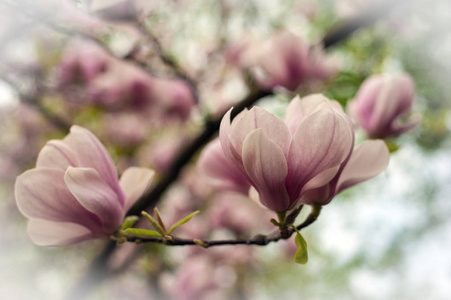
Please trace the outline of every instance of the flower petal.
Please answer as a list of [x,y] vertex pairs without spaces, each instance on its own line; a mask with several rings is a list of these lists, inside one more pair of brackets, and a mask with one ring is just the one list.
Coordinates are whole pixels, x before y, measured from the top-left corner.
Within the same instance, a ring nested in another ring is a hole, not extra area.
[[389,161],[389,152],[385,143],[381,140],[367,140],[359,145],[354,151],[340,176],[337,185],[337,193],[347,188],[376,176],[387,168]]
[[68,167],[71,166],[76,167],[78,163],[77,158],[75,153],[67,144],[62,141],[58,140],[53,140],[48,142],[40,152],[37,161],[36,168],[46,168],[59,169],[65,172]]
[[95,215],[88,211],[75,199],[66,186],[64,179],[64,171],[57,169],[38,168],[30,170],[17,177],[15,185],[15,196],[18,207],[22,214],[29,218],[46,219],[52,221],[77,223],[89,228],[95,232],[99,232],[100,219]]
[[290,202],[284,183],[288,171],[287,162],[282,150],[279,146],[268,138],[263,131],[259,128],[250,133],[246,138],[243,144],[243,162],[246,171],[259,193],[261,202],[270,209],[278,212],[287,211],[295,204]]
[[248,134],[257,128],[262,129],[262,132],[280,147],[285,155],[287,155],[291,140],[291,135],[287,127],[283,121],[274,115],[258,107],[254,106],[250,111],[243,115],[243,117],[231,126],[230,132],[229,136],[232,144],[238,153],[242,154],[243,143]]
[[302,121],[307,117],[318,110],[326,105],[331,101],[321,94],[314,94],[302,98],[302,99],[297,96],[293,99],[291,101],[287,108],[284,120],[292,136],[294,136],[296,130]]
[[244,194],[248,193],[250,186],[249,180],[226,158],[219,139],[215,139],[206,146],[199,157],[198,166],[200,172],[208,176],[208,181],[214,186],[220,189],[233,190]]
[[[226,157],[238,170],[244,174],[246,174],[243,165],[241,157],[239,153],[235,149],[232,144],[230,140],[231,124],[231,113],[233,108],[231,108],[224,116],[220,124],[219,137],[221,144],[223,150]],[[237,122],[238,118],[242,115],[244,111],[234,118],[234,123]]]
[[111,187],[111,186],[106,183],[96,170],[91,168],[77,168],[69,167],[64,177],[67,186],[70,191],[82,206],[99,217],[106,233],[112,233],[120,227],[125,211],[119,201],[119,197]]
[[119,183],[125,195],[125,200],[124,211],[128,211],[133,204],[140,198],[149,186],[154,175],[155,171],[147,168],[131,167],[124,171],[120,179]]
[[94,238],[100,236],[95,236],[89,229],[79,224],[67,222],[58,222],[36,219],[31,219],[28,224],[28,233],[33,242],[37,245],[42,246],[64,246],[78,243],[85,240]]
[[296,132],[289,150],[288,163],[288,174],[286,184],[290,198],[298,197],[303,186],[313,178],[328,169],[339,166],[348,156],[353,146],[353,132],[350,126],[349,118],[343,114],[331,108],[327,108],[320,110],[306,118],[299,126]]
[[102,143],[88,130],[79,126],[72,126],[70,134],[65,140],[72,146],[77,156],[78,162],[78,167],[87,168],[94,168],[98,173],[111,187],[120,196],[120,200],[123,205],[123,197],[122,192],[119,187],[117,171],[113,161]]

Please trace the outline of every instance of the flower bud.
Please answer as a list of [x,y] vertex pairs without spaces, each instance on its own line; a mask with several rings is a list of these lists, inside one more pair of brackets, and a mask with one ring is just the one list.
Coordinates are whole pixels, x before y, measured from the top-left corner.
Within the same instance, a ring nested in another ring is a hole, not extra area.
[[380,138],[384,139],[390,137],[397,136],[415,127],[419,122],[419,118],[412,118],[404,123],[400,119],[405,116],[411,111],[415,96],[415,87],[412,79],[407,73],[394,76],[382,75],[374,75],[364,81],[359,90],[355,98],[348,105],[348,109],[350,114],[365,131],[368,137],[373,138]]

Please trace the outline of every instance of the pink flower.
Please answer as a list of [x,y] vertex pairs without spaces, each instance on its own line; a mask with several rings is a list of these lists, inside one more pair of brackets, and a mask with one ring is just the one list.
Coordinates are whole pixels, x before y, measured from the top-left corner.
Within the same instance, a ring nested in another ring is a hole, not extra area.
[[347,159],[352,150],[354,142],[354,134],[351,122],[337,102],[331,101],[319,94],[315,94],[302,99],[296,98],[292,100],[287,110],[284,122],[275,116],[258,107],[254,107],[249,111],[243,111],[230,123],[231,109],[227,112],[221,123],[220,130],[220,140],[225,155],[233,165],[245,175],[257,191],[262,204],[272,210],[278,212],[287,211],[295,207],[303,194],[308,190],[320,187],[329,182],[338,172],[342,163]]
[[407,131],[416,126],[419,122],[419,118],[412,118],[408,121],[401,123],[400,118],[408,114],[411,110],[415,96],[415,88],[414,83],[410,76],[406,74],[401,74],[396,76],[378,75],[372,76],[365,81],[360,88],[355,99],[349,103],[348,108],[350,114],[365,131],[369,138],[385,138],[399,135]]
[[88,84],[100,74],[106,71],[109,65],[112,61],[112,57],[97,45],[96,44],[84,41],[79,41],[72,44],[65,52],[59,67],[59,74],[58,78],[60,86],[63,87],[70,84]]
[[290,90],[294,90],[301,84],[307,80],[312,79],[326,79],[335,73],[336,69],[324,56],[321,48],[310,48],[310,45],[303,39],[287,31],[282,31],[272,37],[268,43],[263,49],[260,56],[256,59],[256,65],[262,68],[264,74],[257,79],[262,86],[268,89],[274,88],[276,86],[282,86]]
[[151,96],[154,102],[158,103],[159,107],[162,111],[162,117],[167,121],[171,121],[177,119],[184,121],[190,116],[191,110],[196,104],[192,91],[186,82],[179,80],[161,78],[153,77],[151,84]]
[[207,181],[213,186],[220,190],[235,191],[248,195],[249,189],[251,186],[250,182],[247,177],[234,167],[226,157],[223,150],[219,139],[215,139],[206,146],[199,157],[198,166],[200,172],[205,175]]
[[151,101],[151,94],[150,87],[152,83],[152,77],[143,70],[131,64],[119,61],[115,61],[109,65],[108,71],[96,77],[89,86],[89,93],[92,100],[94,102],[112,109],[119,109],[128,106],[134,107],[139,110],[143,110]]
[[329,183],[321,187],[307,191],[301,198],[301,202],[305,204],[319,204],[324,205],[329,203],[334,197],[338,193],[350,187],[374,177],[382,172],[387,168],[389,161],[389,151],[384,141],[380,140],[368,140],[360,144],[352,153],[349,158],[342,163],[339,170]]
[[28,233],[33,241],[38,245],[53,246],[63,246],[94,238],[106,238],[120,227],[126,212],[143,193],[148,186],[154,172],[148,169],[132,167],[126,170],[119,181],[114,163],[104,147],[96,137],[88,130],[78,126],[73,126],[69,134],[62,140],[55,140],[49,141],[39,154],[36,168],[25,172],[17,178],[15,186],[15,195],[18,207],[22,214],[29,218]]

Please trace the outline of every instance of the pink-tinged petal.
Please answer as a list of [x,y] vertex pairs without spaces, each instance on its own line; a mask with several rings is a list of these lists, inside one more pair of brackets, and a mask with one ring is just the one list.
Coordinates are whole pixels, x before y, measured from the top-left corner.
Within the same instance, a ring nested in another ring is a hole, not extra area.
[[382,172],[387,168],[389,161],[389,152],[385,143],[381,140],[369,140],[360,144],[354,151],[340,176],[337,185],[337,193],[345,189],[374,177]]
[[75,168],[69,167],[64,177],[64,179],[68,188],[73,195],[84,208],[98,216],[102,223],[103,229],[108,233],[112,233],[120,227],[125,214],[125,210],[119,200],[118,196],[108,183],[107,184],[96,170],[91,168]]
[[379,92],[380,92],[384,85],[384,77],[380,75],[375,75],[365,80],[360,87],[354,100],[348,102],[348,109],[351,116],[364,128],[368,131],[369,124],[373,114],[374,108],[375,107]]
[[58,140],[53,140],[48,142],[40,152],[37,161],[36,168],[48,168],[59,169],[65,171],[69,166],[76,167],[78,163],[76,155],[74,151],[67,144],[62,141]]
[[404,133],[412,129],[417,126],[420,122],[422,118],[418,115],[414,115],[411,119],[404,123],[398,122],[400,121],[395,121],[392,125],[391,129],[390,130],[391,135],[396,136]]
[[259,128],[250,133],[246,138],[243,144],[243,162],[246,171],[259,193],[261,202],[270,209],[279,212],[288,210],[296,203],[291,203],[286,189],[284,184],[288,171],[287,162],[284,154],[281,148],[267,137],[263,130]]
[[123,197],[122,192],[119,187],[118,180],[117,171],[113,161],[102,143],[88,130],[79,126],[73,126],[72,125],[68,143],[70,143],[76,153],[78,161],[78,167],[95,169],[98,173],[111,187],[120,197],[120,201],[123,205]]
[[100,220],[97,216],[88,211],[75,199],[66,186],[64,179],[64,171],[57,169],[52,169],[40,168],[30,170],[17,177],[15,187],[15,196],[18,207],[22,214],[29,218],[46,219],[50,221],[63,222],[73,222],[87,227],[96,232],[99,230]]
[[314,94],[302,98],[302,99],[297,96],[292,100],[287,108],[284,120],[292,136],[294,135],[301,122],[308,116],[322,108],[326,105],[330,104],[331,101],[321,94]]
[[395,119],[398,106],[398,100],[400,97],[400,91],[393,80],[391,80],[388,78],[384,78],[384,84],[378,94],[377,98],[371,118],[368,124],[368,128],[372,135],[379,135],[387,130],[390,125]]
[[301,203],[310,205],[311,204],[317,204],[324,205],[328,204],[331,200],[331,192],[332,194],[331,188],[329,184],[327,184],[323,186],[315,189],[310,189],[305,192],[302,196],[300,201]]
[[28,224],[28,233],[33,242],[37,245],[42,246],[63,246],[75,244],[88,239],[99,237],[94,235],[89,229],[79,224],[67,222],[58,222],[36,219],[31,219]]
[[262,130],[262,132],[280,147],[285,155],[287,155],[291,140],[291,135],[287,127],[283,121],[274,115],[258,107],[254,106],[250,111],[243,115],[243,117],[231,126],[231,131],[229,135],[231,142],[233,146],[240,155],[242,153],[243,143],[248,134],[257,128]]
[[328,169],[339,166],[348,156],[353,143],[353,132],[350,126],[349,118],[337,111],[331,108],[322,109],[311,115],[300,124],[293,138],[288,157],[288,174],[286,184],[291,199],[298,197],[303,186],[314,177]]
[[205,174],[208,178],[209,183],[220,189],[231,190],[246,194],[248,193],[250,186],[249,180],[237,169],[233,165],[225,156],[219,139],[216,139],[211,142],[205,147],[200,156],[198,162],[198,167],[201,173]]
[[120,179],[119,183],[125,195],[125,200],[124,211],[128,211],[133,204],[141,197],[150,185],[153,177],[154,177],[155,171],[145,168],[134,167],[130,167],[124,171]]
[[300,194],[302,195],[310,190],[316,189],[321,187],[329,183],[337,174],[340,168],[340,166],[336,166],[322,172],[309,181],[304,186],[302,189]]
[[[232,144],[230,140],[231,124],[231,113],[233,108],[231,108],[224,116],[220,124],[219,137],[221,144],[222,148],[227,159],[241,172],[245,175],[245,172],[240,154],[236,151]],[[234,121],[235,123],[238,118],[242,117],[239,115],[235,117]]]

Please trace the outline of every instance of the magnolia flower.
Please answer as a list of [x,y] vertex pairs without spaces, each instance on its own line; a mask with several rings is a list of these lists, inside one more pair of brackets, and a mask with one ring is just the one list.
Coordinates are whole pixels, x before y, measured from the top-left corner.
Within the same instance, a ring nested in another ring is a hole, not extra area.
[[188,84],[181,80],[169,79],[153,77],[151,82],[150,91],[150,96],[154,102],[158,103],[159,109],[162,110],[162,117],[167,121],[171,121],[177,119],[184,121],[190,116],[191,110],[196,104],[193,94]]
[[321,187],[307,191],[301,198],[301,202],[305,204],[319,204],[324,205],[330,202],[336,194],[350,187],[374,177],[382,172],[387,168],[389,161],[389,151],[384,141],[380,140],[369,140],[361,143],[341,165],[339,170],[330,182]]
[[365,131],[369,138],[385,138],[399,135],[409,130],[417,125],[419,121],[417,117],[403,123],[399,119],[408,114],[411,110],[415,96],[415,88],[414,83],[410,76],[406,74],[401,74],[396,76],[378,75],[372,76],[365,81],[360,88],[355,99],[349,103],[348,108],[350,114]]
[[311,48],[309,44],[301,38],[287,31],[282,31],[271,38],[266,45],[264,45],[255,63],[263,72],[263,76],[257,76],[258,83],[266,88],[270,89],[276,86],[282,86],[290,90],[294,90],[302,83],[310,79],[325,79],[331,76],[335,73],[336,69],[324,56],[321,49],[317,47]]
[[136,109],[141,110],[151,102],[150,89],[152,82],[152,77],[141,69],[128,63],[119,61],[115,61],[110,64],[107,72],[100,74],[91,83],[89,87],[89,94],[93,102],[100,104],[109,108],[118,109],[127,106],[135,107]]
[[219,139],[215,139],[204,148],[199,158],[198,167],[200,172],[205,175],[207,181],[213,186],[221,190],[236,191],[241,193],[247,195],[251,186],[250,182],[247,177],[244,175],[232,165],[226,157],[223,150]]
[[71,44],[65,52],[59,67],[59,74],[58,78],[60,87],[64,87],[70,84],[88,84],[96,78],[100,74],[106,71],[112,61],[112,57],[97,45],[86,41],[78,41]]
[[39,154],[36,168],[25,172],[17,178],[15,186],[15,195],[18,207],[22,214],[29,218],[28,233],[33,241],[38,245],[53,246],[63,246],[94,238],[106,238],[120,228],[121,224],[126,213],[147,188],[154,172],[148,169],[133,167],[126,170],[119,181],[114,163],[101,142],[88,130],[78,126],[73,126],[69,134],[62,140],[55,140],[49,141]]
[[321,187],[330,181],[338,172],[342,163],[347,159],[352,150],[354,142],[354,134],[351,122],[337,102],[331,101],[318,93],[301,99],[297,97],[290,103],[284,121],[256,106],[250,110],[241,112],[231,123],[230,119],[231,109],[227,112],[221,123],[220,130],[220,140],[225,156],[249,181],[258,192],[261,203],[273,211],[282,212],[293,209],[306,191]]

